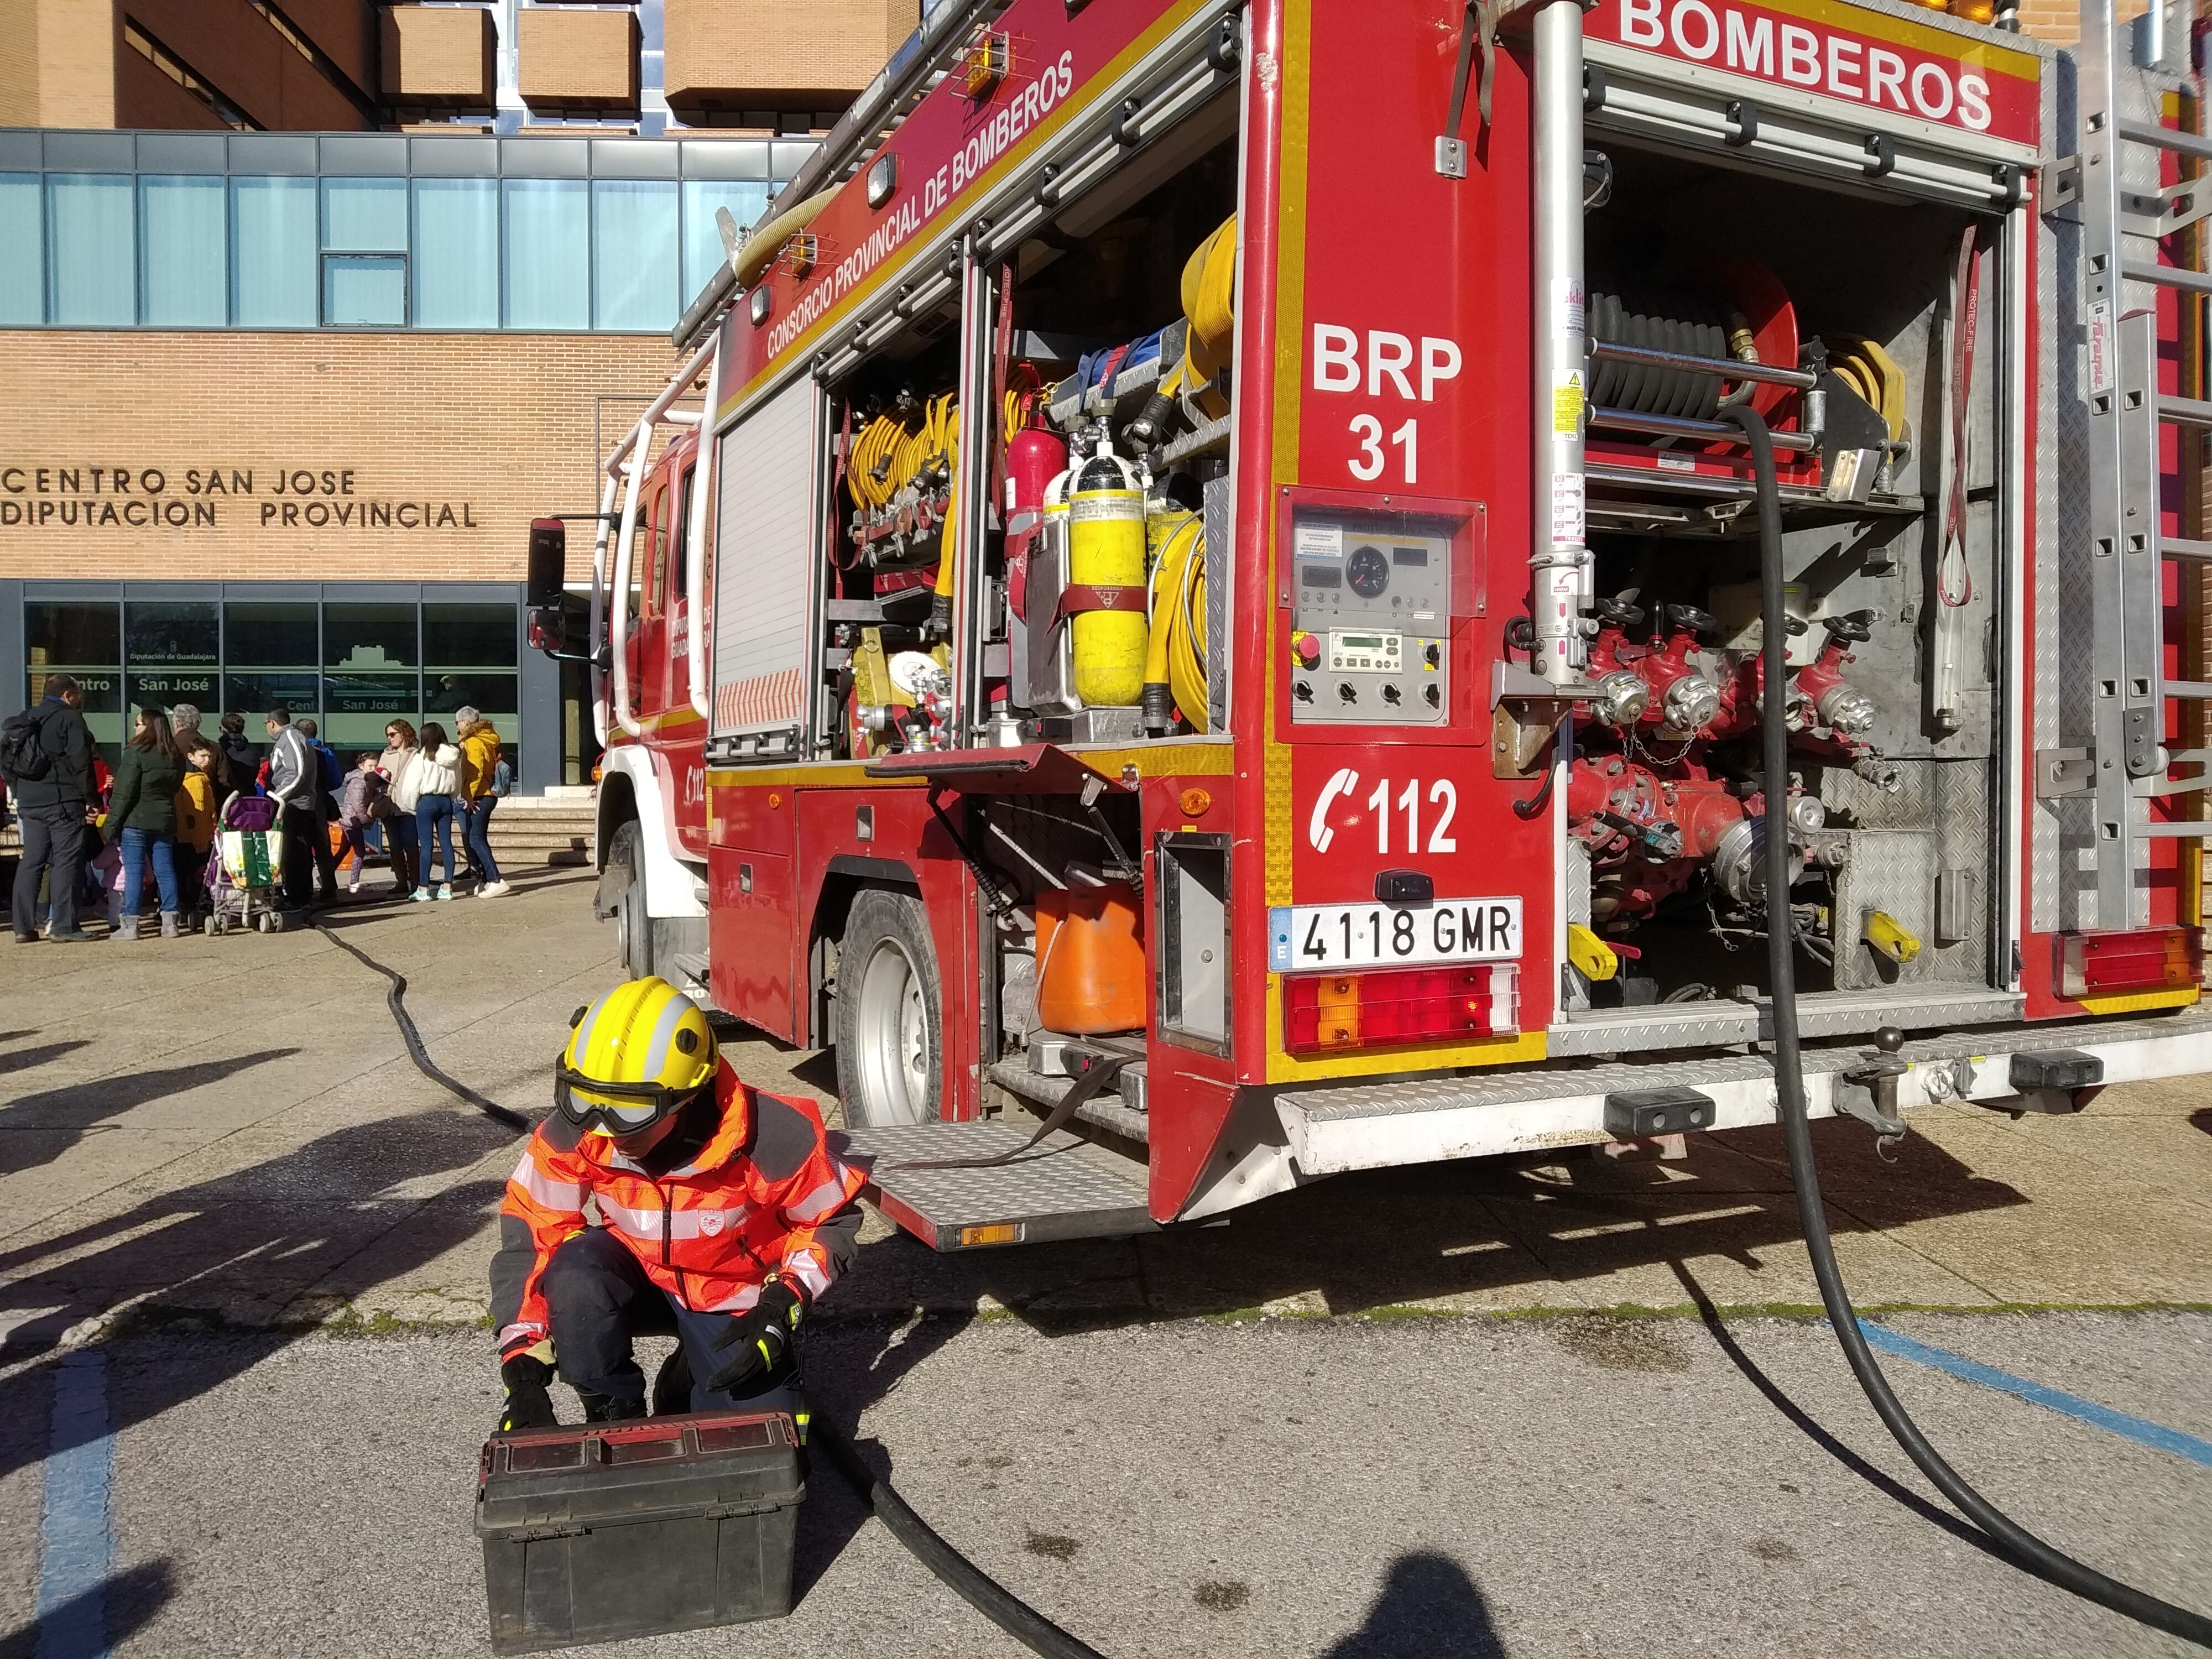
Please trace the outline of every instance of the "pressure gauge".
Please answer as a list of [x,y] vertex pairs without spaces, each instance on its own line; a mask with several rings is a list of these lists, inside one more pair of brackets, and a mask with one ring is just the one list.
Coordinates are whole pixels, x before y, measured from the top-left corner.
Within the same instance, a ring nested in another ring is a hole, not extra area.
[[1381,549],[1370,544],[1362,544],[1352,550],[1346,559],[1346,580],[1353,592],[1364,599],[1373,599],[1380,597],[1388,586],[1390,576],[1390,559]]

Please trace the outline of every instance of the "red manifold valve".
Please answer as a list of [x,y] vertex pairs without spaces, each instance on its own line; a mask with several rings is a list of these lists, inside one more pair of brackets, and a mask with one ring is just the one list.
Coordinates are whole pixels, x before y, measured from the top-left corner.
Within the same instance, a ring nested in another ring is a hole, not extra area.
[[1517,967],[1508,963],[1286,975],[1284,983],[1285,1050],[1293,1054],[1513,1035],[1518,1030]]

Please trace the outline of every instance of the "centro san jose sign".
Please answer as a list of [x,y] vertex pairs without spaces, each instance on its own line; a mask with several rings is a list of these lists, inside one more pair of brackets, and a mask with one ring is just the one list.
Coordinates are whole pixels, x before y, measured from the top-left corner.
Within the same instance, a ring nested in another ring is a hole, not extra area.
[[147,529],[392,530],[438,533],[479,530],[471,501],[395,497],[358,487],[356,469],[187,467],[0,464],[0,532],[15,528],[60,533],[73,529]]

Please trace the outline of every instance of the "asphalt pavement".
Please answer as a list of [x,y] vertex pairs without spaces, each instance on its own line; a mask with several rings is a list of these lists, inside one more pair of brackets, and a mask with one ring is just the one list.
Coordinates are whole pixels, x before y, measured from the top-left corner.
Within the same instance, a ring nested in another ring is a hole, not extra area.
[[[1820,1323],[1771,1133],[1705,1137],[1685,1159],[1467,1164],[1339,1178],[1197,1231],[938,1259],[877,1223],[810,1335],[811,1389],[939,1529],[1039,1608],[1109,1656],[1859,1655],[2165,1655],[2192,1650],[2083,1605],[1990,1558],[1887,1441]],[[514,1139],[420,1078],[383,1011],[383,983],[318,934],[15,950],[0,967],[0,1656],[488,1652],[471,1504],[477,1450],[498,1403],[483,1318],[491,1216]],[[2212,1097],[2196,1081],[2110,1091],[2077,1119],[2011,1121],[1963,1108],[1931,1109],[1890,1166],[1844,1123],[1820,1126],[1832,1224],[1857,1295],[1917,1356],[1885,1361],[1905,1401],[1970,1480],[2054,1541],[2163,1595],[2212,1606]],[[541,877],[512,902],[346,910],[332,927],[410,978],[409,1002],[440,1065],[512,1107],[536,1112],[568,1012],[611,978],[609,933],[589,920],[587,880]],[[1000,1655],[1020,1651],[925,1573],[818,1462],[800,1526],[799,1606],[788,1621],[592,1650],[613,1655]],[[820,1093],[825,1060],[750,1041],[732,1056],[757,1081]]]

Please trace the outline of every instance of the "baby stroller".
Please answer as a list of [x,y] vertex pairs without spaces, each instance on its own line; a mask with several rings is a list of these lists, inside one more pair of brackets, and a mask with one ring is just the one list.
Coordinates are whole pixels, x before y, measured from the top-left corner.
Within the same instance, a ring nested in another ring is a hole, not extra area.
[[277,825],[278,809],[268,798],[234,793],[222,805],[213,853],[205,868],[208,897],[204,929],[210,935],[219,935],[231,927],[258,927],[263,933],[280,932],[284,925],[280,891],[284,833]]

